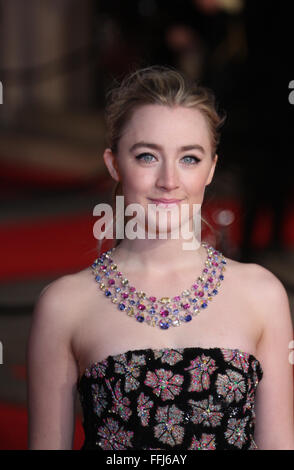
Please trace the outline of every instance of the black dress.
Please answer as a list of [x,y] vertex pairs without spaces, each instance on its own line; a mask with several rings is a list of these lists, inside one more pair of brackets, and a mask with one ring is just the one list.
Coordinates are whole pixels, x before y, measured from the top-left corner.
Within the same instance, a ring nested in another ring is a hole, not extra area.
[[186,347],[179,349],[138,349],[115,355],[111,355],[101,361],[90,364],[84,372],[77,385],[79,396],[83,411],[83,423],[85,434],[85,440],[81,449],[114,450],[150,449],[169,450],[246,450],[256,450],[257,446],[254,440],[255,417],[254,406],[256,389],[263,375],[260,363],[253,355],[237,349]]

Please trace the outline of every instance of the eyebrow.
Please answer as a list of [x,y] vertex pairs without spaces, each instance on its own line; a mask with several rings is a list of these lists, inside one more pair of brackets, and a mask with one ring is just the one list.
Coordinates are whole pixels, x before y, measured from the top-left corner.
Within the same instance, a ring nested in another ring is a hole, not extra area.
[[[130,147],[130,151],[132,151],[138,148],[139,147],[146,147],[157,150],[163,150],[162,146],[159,145],[154,143],[150,143],[142,141],[141,141],[134,144]],[[199,150],[204,154],[205,154],[205,150],[204,149],[201,145],[197,144],[193,144],[189,145],[186,145],[179,148],[178,151],[198,150]]]

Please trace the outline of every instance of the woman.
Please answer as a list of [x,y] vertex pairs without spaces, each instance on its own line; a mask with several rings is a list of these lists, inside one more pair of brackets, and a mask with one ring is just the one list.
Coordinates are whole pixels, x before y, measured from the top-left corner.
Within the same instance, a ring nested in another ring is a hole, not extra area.
[[[110,93],[107,114],[109,145],[104,154],[104,161],[111,175],[121,188],[125,206],[135,203],[143,209],[144,218],[139,220],[138,227],[151,230],[153,237],[124,237],[112,251],[102,253],[92,266],[72,275],[63,276],[46,287],[40,295],[34,312],[28,347],[29,445],[31,449],[72,449],[74,430],[74,407],[77,390],[83,407],[86,439],[82,449],[171,449],[294,449],[292,368],[288,358],[292,327],[287,295],[281,282],[270,272],[259,265],[235,262],[200,241],[192,230],[195,226],[193,207],[202,204],[205,188],[212,180],[217,160],[216,152],[222,119],[216,111],[212,95],[205,89],[191,83],[176,71],[161,67],[151,67],[132,74]],[[156,221],[154,207],[166,220],[167,237],[161,238],[162,226]],[[178,201],[173,204],[158,204],[161,199]],[[172,217],[173,211],[179,215],[178,224]],[[178,237],[167,236],[180,228]],[[188,240],[181,228],[190,229]],[[195,243],[185,248],[186,241]]]

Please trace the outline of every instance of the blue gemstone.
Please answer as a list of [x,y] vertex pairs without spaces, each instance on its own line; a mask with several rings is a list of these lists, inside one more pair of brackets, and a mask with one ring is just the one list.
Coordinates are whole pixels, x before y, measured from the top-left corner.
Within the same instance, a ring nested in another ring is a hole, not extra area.
[[213,295],[215,295],[219,292],[217,291],[219,290],[215,289],[212,291]]
[[193,303],[197,302],[197,298],[196,300],[195,298],[191,300]]
[[152,308],[150,308],[149,313],[153,314],[157,312],[155,310],[152,306]]
[[160,322],[159,325],[161,329],[168,329],[169,328],[169,324],[164,322]]
[[120,310],[124,310],[126,307],[126,305],[122,303],[120,305],[119,303],[119,308]]
[[205,291],[206,290],[209,288],[208,284],[205,284],[204,287]]
[[225,277],[221,274],[219,277],[220,280],[223,280],[224,278]]
[[206,308],[207,307],[207,303],[203,303],[201,306],[202,308]]
[[176,309],[172,311],[174,312],[172,313],[176,314],[180,311],[177,309]]
[[213,275],[217,274],[216,273],[216,271],[214,270],[210,273]]
[[95,278],[96,281],[99,281],[101,278],[98,274]]
[[132,306],[133,305],[136,303],[134,300],[130,300],[129,302]]
[[185,318],[185,321],[188,322],[192,320],[192,316],[191,315],[187,315]]
[[138,316],[136,317],[137,321],[142,322],[144,321],[144,317],[142,316]]
[[107,290],[106,289],[105,294],[106,296],[110,296],[111,295],[111,291]]
[[222,260],[222,263],[225,264],[226,264],[226,260]]

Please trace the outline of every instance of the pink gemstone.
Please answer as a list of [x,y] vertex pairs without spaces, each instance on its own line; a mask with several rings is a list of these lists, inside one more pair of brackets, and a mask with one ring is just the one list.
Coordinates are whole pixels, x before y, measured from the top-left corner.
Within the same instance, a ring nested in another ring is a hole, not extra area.
[[122,273],[121,272],[117,272],[117,276],[121,277],[122,275]]
[[124,298],[128,298],[128,294],[127,293],[123,293],[122,296]]
[[145,305],[141,304],[139,304],[138,307],[140,310],[144,310],[146,308]]
[[176,296],[172,299],[175,301],[180,301],[181,297],[180,299],[180,296]]
[[158,308],[158,304],[155,304],[154,307],[156,310]]
[[108,267],[106,265],[102,265],[100,268],[102,270],[104,270]]
[[208,269],[206,268],[203,270],[206,274],[208,271]]
[[161,316],[166,317],[170,314],[169,313],[168,310],[161,310],[160,313]]
[[149,300],[152,302],[155,302],[156,301],[156,297],[152,296],[150,298],[149,296]]
[[190,304],[184,304],[183,307],[184,309],[188,309],[190,306]]
[[209,277],[208,280],[210,283],[213,282],[213,278],[211,277]]
[[212,264],[217,267],[218,265],[218,263],[217,262],[213,262]]
[[130,287],[130,291],[133,292],[135,291],[135,287]]
[[196,284],[194,284],[193,287],[195,289],[197,289],[199,286]]
[[112,285],[116,282],[115,281],[114,279],[110,279],[108,282],[108,285]]
[[200,291],[196,294],[199,295],[201,297],[205,296],[204,295],[204,292],[202,291]]

